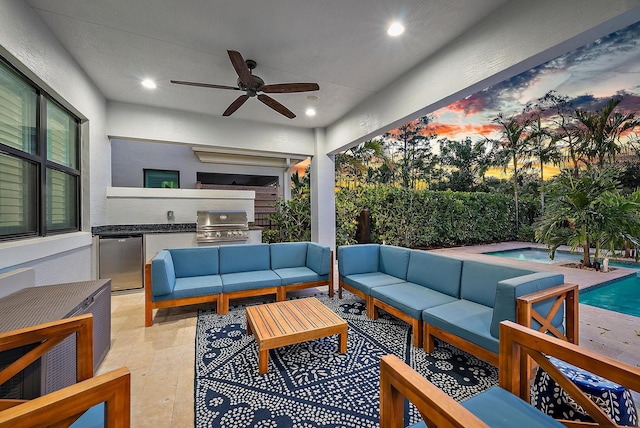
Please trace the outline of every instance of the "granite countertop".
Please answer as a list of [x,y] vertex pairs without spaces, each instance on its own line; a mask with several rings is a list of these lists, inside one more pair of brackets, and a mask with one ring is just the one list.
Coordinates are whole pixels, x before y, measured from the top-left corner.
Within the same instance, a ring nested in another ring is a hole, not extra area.
[[[164,224],[149,224],[127,225],[108,225],[92,227],[91,231],[93,235],[108,237],[109,236],[132,235],[138,235],[154,233],[196,233],[196,223],[166,223]],[[262,230],[261,227],[249,224],[249,230]]]
[[92,234],[102,236],[127,235],[138,235],[150,233],[196,233],[196,223],[165,223],[163,224],[149,224],[127,225],[108,225],[92,227]]

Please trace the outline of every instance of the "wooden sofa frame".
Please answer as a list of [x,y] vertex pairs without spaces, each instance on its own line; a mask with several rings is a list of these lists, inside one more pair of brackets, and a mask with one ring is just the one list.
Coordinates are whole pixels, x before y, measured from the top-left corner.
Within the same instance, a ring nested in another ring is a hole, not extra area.
[[97,404],[105,402],[106,420],[110,428],[128,428],[130,424],[130,372],[124,367],[93,378],[93,319],[91,314],[83,315],[0,334],[0,352],[35,344],[37,346],[0,371],[0,386],[43,356],[50,350],[71,335],[76,335],[76,345],[77,383],[37,398],[30,400],[0,399],[0,428],[15,428],[41,426],[68,426],[87,410]]
[[[577,345],[509,321],[503,321],[500,326],[499,383],[500,387],[528,402],[529,392],[529,373],[526,368],[530,358],[541,366],[559,386],[565,390],[596,422],[584,422],[559,420],[568,427],[601,426],[612,427],[618,426],[572,382],[557,369],[545,356],[551,356],[568,362],[582,369],[615,382],[631,390],[640,391],[640,368],[632,366],[582,348]],[[486,424],[430,382],[393,355],[387,355],[381,359],[380,389],[380,427],[385,428],[404,428],[403,414],[405,396],[414,404],[429,427],[450,428],[448,427],[485,428]]]
[[244,298],[272,294],[276,294],[276,301],[285,301],[287,291],[291,291],[324,286],[328,286],[329,297],[333,298],[334,292],[334,253],[332,249],[330,252],[330,265],[331,267],[328,280],[291,284],[285,286],[269,287],[251,290],[243,290],[234,292],[190,297],[178,299],[172,299],[157,301],[153,301],[152,288],[152,261],[155,255],[145,263],[144,276],[145,300],[145,327],[153,326],[153,309],[159,309],[201,304],[206,303],[216,303],[216,312],[219,314],[226,314],[229,310],[229,299]]
[[[565,283],[565,284],[553,287],[523,296],[518,298],[516,304],[516,323],[531,328],[534,320],[540,324],[539,331],[550,334],[563,340],[573,343],[578,343],[579,322],[578,318],[579,290],[576,284]],[[438,338],[495,366],[499,365],[499,356],[495,353],[455,335],[426,323],[417,322],[419,331],[423,334],[423,347],[426,353],[432,353],[435,346],[434,338]],[[566,335],[561,332],[551,324],[554,316],[564,305],[565,311],[565,321]],[[533,304],[550,299],[555,299],[551,309],[545,317],[533,309]],[[404,314],[404,319],[395,313],[391,314],[407,322],[408,315]],[[415,327],[416,323],[413,319],[410,323]]]

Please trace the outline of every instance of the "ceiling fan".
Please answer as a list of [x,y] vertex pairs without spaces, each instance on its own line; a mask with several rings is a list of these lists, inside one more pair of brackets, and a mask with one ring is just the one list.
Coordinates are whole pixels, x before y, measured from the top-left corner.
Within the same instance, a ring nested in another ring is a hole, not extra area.
[[228,54],[232,64],[238,76],[237,83],[238,87],[183,81],[171,80],[171,83],[192,86],[209,88],[245,91],[245,95],[241,95],[224,111],[223,116],[229,116],[241,107],[249,98],[257,96],[258,100],[279,113],[291,119],[295,118],[296,115],[279,102],[264,93],[290,93],[314,91],[320,90],[318,83],[295,83],[265,84],[264,80],[258,76],[252,74],[252,70],[256,67],[257,63],[253,60],[249,59],[245,61],[240,53],[232,50],[227,50]]

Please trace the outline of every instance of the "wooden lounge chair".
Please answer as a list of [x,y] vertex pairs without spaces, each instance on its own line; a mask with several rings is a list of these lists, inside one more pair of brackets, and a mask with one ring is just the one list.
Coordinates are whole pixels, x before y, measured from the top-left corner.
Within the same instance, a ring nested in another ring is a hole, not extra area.
[[46,354],[51,349],[71,335],[76,334],[77,358],[77,383],[31,400],[0,399],[0,428],[83,426],[82,414],[93,407],[101,423],[104,416],[105,426],[116,428],[128,428],[130,424],[130,373],[125,367],[94,377],[93,372],[93,319],[91,313],[74,317],[0,334],[0,352],[35,344],[37,346],[0,371],[0,386],[8,381],[14,376]]
[[[460,403],[450,397],[393,355],[387,355],[381,359],[380,427],[385,428],[404,428],[403,410],[405,396],[415,405],[429,428],[442,427],[459,427],[472,428],[489,427],[564,426],[573,427],[592,426],[613,427],[617,426],[602,409],[593,402],[555,367],[546,357],[550,356],[568,362],[582,369],[612,381],[634,391],[640,391],[640,368],[632,366],[584,349],[576,345],[509,321],[503,321],[500,326],[499,385]],[[530,357],[540,366],[594,419],[595,423],[560,420],[555,420],[528,404],[530,378],[527,368]]]

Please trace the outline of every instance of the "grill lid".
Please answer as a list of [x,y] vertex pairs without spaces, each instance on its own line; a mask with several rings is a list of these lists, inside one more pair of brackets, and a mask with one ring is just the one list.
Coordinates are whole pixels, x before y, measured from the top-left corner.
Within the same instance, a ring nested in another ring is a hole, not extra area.
[[248,224],[246,211],[238,210],[215,211],[197,211],[197,228],[200,229],[212,226],[216,227],[224,226],[229,227],[229,226],[248,229]]

